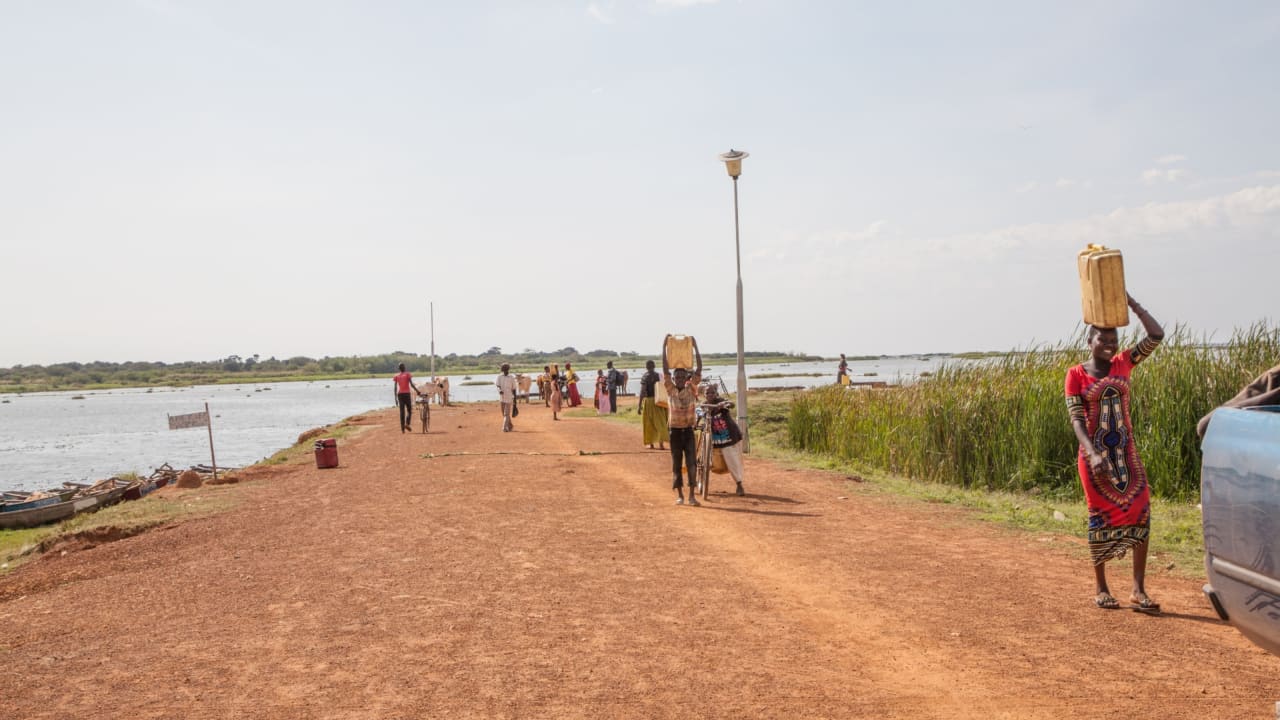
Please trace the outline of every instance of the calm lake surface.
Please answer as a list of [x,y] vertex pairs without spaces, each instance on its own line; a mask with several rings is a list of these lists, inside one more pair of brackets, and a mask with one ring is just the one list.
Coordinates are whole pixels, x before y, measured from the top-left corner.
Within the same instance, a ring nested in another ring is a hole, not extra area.
[[[207,402],[213,419],[214,442],[219,467],[249,465],[293,444],[301,432],[367,411],[393,405],[391,378],[353,380],[277,383],[0,395],[0,489],[32,490],[60,485],[64,481],[92,481],[124,472],[148,473],[165,461],[178,468],[210,462],[208,433],[204,428],[168,431],[167,415],[200,412]],[[834,382],[836,362],[747,365],[749,387],[810,387]],[[852,380],[910,382],[921,372],[936,370],[946,358],[900,357],[849,363]],[[452,402],[495,401],[494,374],[472,376],[472,381],[484,381],[483,386],[464,385],[463,376],[450,377]],[[730,390],[736,389],[736,365],[707,366],[704,374],[721,377]],[[590,396],[596,367],[579,369],[581,392]],[[631,373],[630,391],[636,392],[641,369],[618,365]],[[785,377],[754,379],[755,375],[780,374]]]

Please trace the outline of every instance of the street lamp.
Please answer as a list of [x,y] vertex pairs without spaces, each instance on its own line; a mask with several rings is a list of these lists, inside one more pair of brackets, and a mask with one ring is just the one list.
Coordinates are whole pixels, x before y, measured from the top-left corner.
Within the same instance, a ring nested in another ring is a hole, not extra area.
[[744,358],[743,293],[740,257],[740,240],[738,214],[738,178],[741,173],[742,160],[749,156],[748,152],[731,149],[730,151],[720,154],[719,158],[725,163],[727,171],[733,181],[734,196],[735,244],[735,257],[737,268],[736,303],[737,317],[737,407],[738,423],[743,435],[743,452],[750,453],[747,413],[745,363]]

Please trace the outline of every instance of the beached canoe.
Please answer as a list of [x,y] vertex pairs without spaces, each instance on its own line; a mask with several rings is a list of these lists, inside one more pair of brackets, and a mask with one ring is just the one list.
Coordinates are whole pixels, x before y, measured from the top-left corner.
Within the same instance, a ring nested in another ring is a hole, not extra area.
[[65,519],[77,513],[76,500],[67,500],[32,508],[0,512],[0,529],[17,529],[28,528]]

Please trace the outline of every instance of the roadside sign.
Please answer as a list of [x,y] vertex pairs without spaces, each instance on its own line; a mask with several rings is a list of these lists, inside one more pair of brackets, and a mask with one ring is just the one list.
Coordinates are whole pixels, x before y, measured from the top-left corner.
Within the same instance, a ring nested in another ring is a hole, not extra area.
[[174,430],[201,427],[205,427],[210,425],[208,411],[194,413],[168,416],[169,429]]
[[176,430],[203,427],[208,428],[212,469],[213,467],[213,479],[217,481],[217,468],[214,450],[211,421],[207,402],[204,411],[192,413],[168,416],[169,430]]

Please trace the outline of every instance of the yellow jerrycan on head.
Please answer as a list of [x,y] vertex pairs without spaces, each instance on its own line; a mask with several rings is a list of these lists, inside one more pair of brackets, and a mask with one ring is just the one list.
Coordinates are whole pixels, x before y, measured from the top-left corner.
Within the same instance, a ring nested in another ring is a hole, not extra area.
[[1083,318],[1086,324],[1100,327],[1117,328],[1125,326],[1129,323],[1128,306],[1125,284],[1122,253],[1117,249],[1109,249],[1099,244],[1090,244],[1078,254],[1078,269],[1080,278]]
[[665,348],[667,361],[671,370],[682,368],[692,371],[695,367],[694,360],[693,337],[673,334],[666,338]]

